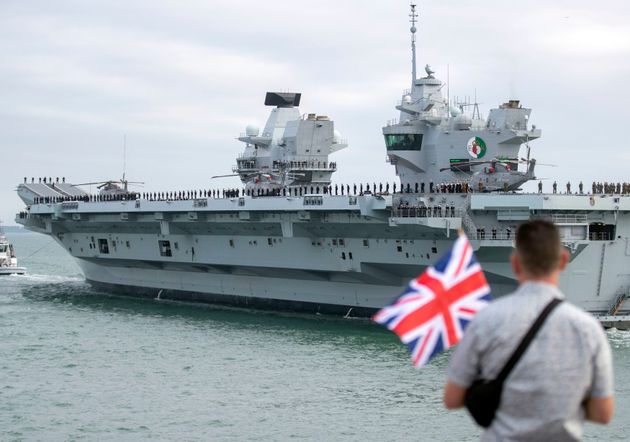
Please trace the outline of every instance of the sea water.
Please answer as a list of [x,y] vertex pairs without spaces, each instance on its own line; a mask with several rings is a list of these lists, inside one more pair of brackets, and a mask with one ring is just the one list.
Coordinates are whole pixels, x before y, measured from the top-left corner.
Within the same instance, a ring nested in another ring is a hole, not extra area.
[[[129,299],[95,291],[83,281],[78,266],[68,254],[47,236],[30,233],[9,235],[28,274],[0,278],[0,441],[34,441],[97,440],[101,441],[174,440],[252,441],[269,440],[381,440],[456,441],[477,440],[480,432],[464,411],[446,411],[440,402],[449,352],[419,370],[413,368],[405,349],[394,335],[366,320],[360,320],[242,310],[150,300]],[[628,440],[630,429],[630,332],[608,331],[608,337],[613,348],[617,410],[613,422],[607,426],[585,424],[586,440]]]

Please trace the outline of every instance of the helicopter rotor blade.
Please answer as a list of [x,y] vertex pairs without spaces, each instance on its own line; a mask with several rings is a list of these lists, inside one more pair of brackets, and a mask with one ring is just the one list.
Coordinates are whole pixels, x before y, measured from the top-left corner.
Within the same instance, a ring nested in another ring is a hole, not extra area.
[[92,182],[80,183],[74,184],[75,186],[90,185],[105,184],[111,182],[109,181],[99,181],[97,182]]
[[212,176],[211,179],[220,178],[231,177],[235,176],[239,176],[239,174],[228,174],[226,175],[220,175]]
[[[559,166],[555,164],[545,163],[540,163],[536,162],[536,166],[546,166],[553,167],[557,167]],[[528,163],[532,161],[533,160],[527,160],[523,158],[521,158],[521,162],[526,163]]]

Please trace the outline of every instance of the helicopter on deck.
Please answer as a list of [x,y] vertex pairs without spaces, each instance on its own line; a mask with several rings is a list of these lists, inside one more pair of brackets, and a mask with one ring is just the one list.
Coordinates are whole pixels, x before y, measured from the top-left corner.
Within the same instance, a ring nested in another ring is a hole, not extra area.
[[126,179],[124,173],[123,176],[120,180],[109,180],[103,181],[82,183],[76,184],[77,186],[92,185],[96,185],[100,196],[117,196],[121,195],[125,196],[137,193],[129,190],[129,185],[144,185],[144,182],[134,181],[130,181]]
[[[441,168],[440,171],[450,170],[459,172],[471,173],[467,181],[473,191],[484,192],[503,191],[505,192],[518,190],[524,183],[536,178],[534,174],[536,164],[536,159],[496,157],[492,159],[480,161],[466,161],[453,164],[447,168]],[[523,172],[518,170],[518,164],[527,164],[527,169]],[[470,167],[485,165],[477,171],[470,172]],[[554,166],[550,164],[543,165]]]
[[254,192],[258,190],[262,192],[277,190],[281,190],[287,186],[294,185],[295,182],[300,180],[305,174],[291,171],[287,168],[280,168],[279,172],[270,171],[264,167],[260,170],[255,172],[244,174],[232,174],[211,176],[211,179],[239,176],[244,183],[246,191]]

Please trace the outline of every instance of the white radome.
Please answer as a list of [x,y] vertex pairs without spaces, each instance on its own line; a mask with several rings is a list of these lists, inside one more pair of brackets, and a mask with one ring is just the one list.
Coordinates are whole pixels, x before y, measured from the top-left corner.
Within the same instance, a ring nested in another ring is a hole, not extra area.
[[341,140],[341,134],[338,130],[334,130],[333,134],[333,140],[335,144],[339,144]]
[[258,136],[259,132],[259,128],[258,125],[254,124],[248,124],[246,128],[246,135],[249,136]]
[[461,110],[459,108],[452,106],[449,107],[451,117],[456,117],[462,114]]

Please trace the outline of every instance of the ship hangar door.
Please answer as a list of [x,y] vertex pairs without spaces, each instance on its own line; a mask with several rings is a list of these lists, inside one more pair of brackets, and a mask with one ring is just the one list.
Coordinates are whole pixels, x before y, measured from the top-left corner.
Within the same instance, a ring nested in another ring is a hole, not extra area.
[[589,226],[589,239],[593,241],[594,240],[606,241],[615,239],[615,225],[610,224],[598,223],[590,223]]

